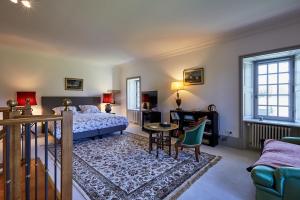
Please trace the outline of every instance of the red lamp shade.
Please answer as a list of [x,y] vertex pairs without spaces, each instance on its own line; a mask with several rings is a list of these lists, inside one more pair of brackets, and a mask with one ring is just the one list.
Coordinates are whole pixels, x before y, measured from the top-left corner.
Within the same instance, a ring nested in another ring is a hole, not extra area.
[[103,93],[103,103],[114,103],[113,94],[111,93]]
[[142,97],[142,102],[149,102],[150,100],[149,95],[147,94],[143,94]]
[[36,92],[17,92],[17,97],[18,105],[21,106],[25,106],[26,102],[26,99],[29,98],[30,100],[30,105],[37,105],[36,96]]

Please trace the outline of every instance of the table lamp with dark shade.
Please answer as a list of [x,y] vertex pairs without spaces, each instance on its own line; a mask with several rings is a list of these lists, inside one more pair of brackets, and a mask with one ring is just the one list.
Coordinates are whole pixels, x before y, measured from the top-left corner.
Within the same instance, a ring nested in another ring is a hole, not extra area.
[[177,110],[181,110],[180,106],[182,101],[179,96],[179,90],[183,90],[184,88],[183,82],[181,81],[174,81],[176,82],[172,82],[171,85],[171,90],[176,90],[177,94],[176,102],[177,106]]
[[111,108],[111,104],[115,103],[114,102],[113,94],[111,93],[103,93],[103,101],[101,102],[106,103],[105,107],[105,111],[108,113],[110,113],[112,109]]
[[23,114],[26,115],[32,115],[32,110],[31,106],[36,105],[37,105],[36,94],[36,92],[17,92],[17,101],[19,106],[24,106],[24,109]]

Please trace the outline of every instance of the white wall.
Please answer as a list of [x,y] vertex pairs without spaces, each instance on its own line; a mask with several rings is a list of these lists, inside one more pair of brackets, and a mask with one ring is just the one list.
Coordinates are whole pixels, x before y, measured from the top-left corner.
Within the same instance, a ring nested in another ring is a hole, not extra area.
[[270,29],[264,32],[259,33],[227,42],[221,43],[218,45],[183,55],[176,56],[166,59],[161,60],[153,59],[147,59],[133,62],[118,66],[121,70],[122,109],[123,114],[126,112],[126,78],[133,76],[141,76],[141,83],[142,91],[151,90],[159,90],[159,108],[163,113],[164,120],[169,120],[169,110],[176,108],[175,99],[175,92],[170,91],[170,87],[171,81],[178,80],[182,80],[183,69],[198,66],[205,66],[205,84],[196,86],[188,86],[185,91],[180,92],[183,101],[182,106],[185,109],[206,109],[209,104],[215,104],[220,115],[220,134],[224,134],[228,131],[232,131],[232,136],[239,137],[239,60],[239,56],[252,53],[280,48],[289,46],[300,45],[300,39],[299,35],[300,29],[300,22]]
[[[36,91],[37,94],[38,106],[33,107],[35,114],[41,113],[40,106],[41,105],[40,98],[42,96],[100,96],[103,92],[112,89],[112,67],[101,66],[94,61],[84,60],[74,57],[63,55],[52,55],[36,52],[29,51],[24,49],[17,49],[12,47],[0,46],[0,106],[5,106],[7,100],[12,98],[15,99],[17,91]],[[64,77],[80,78],[84,78],[84,91],[64,91]]]

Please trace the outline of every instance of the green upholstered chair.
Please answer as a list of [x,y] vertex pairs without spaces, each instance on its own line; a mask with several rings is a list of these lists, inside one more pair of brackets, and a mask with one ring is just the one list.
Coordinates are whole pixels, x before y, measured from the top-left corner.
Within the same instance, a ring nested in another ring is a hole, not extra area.
[[[300,200],[300,168],[284,167],[276,169],[269,167],[260,165],[253,168],[251,172],[252,179],[256,187],[256,200]],[[282,141],[300,145],[300,137],[287,137],[282,139]]]
[[202,142],[204,132],[206,121],[205,119],[203,122],[191,129],[185,131],[183,139],[178,139],[175,145],[176,154],[175,159],[177,159],[179,150],[179,148],[183,149],[184,148],[193,148],[195,149],[195,153],[196,161],[199,162],[200,146]]

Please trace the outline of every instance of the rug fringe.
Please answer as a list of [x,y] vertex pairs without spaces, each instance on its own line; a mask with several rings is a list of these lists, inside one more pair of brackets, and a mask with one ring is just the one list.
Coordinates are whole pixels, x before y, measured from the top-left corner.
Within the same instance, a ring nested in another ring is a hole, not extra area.
[[200,170],[195,174],[188,179],[181,185],[177,188],[171,193],[166,197],[165,196],[164,200],[175,200],[183,193],[188,189],[190,188],[192,184],[200,178],[206,171],[217,163],[223,157],[219,156],[215,156],[217,157],[215,158]]

